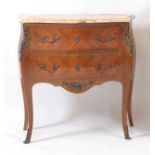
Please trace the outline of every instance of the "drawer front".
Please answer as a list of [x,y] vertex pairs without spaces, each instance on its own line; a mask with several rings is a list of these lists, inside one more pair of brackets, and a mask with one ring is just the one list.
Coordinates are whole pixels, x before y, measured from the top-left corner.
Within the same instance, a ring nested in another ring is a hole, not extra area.
[[118,75],[120,68],[120,58],[118,54],[109,54],[105,55],[103,52],[103,54],[99,53],[101,54],[94,54],[78,55],[80,56],[74,55],[56,55],[44,54],[45,55],[36,54],[32,55],[29,59],[29,64],[31,64],[29,71],[34,74],[32,74],[32,75],[38,78],[45,79],[78,79],[97,78],[101,78],[102,76],[107,77],[114,77]]
[[27,24],[28,29],[29,33],[28,34],[30,35],[29,48],[32,50],[45,50],[43,51],[50,50],[64,50],[85,50],[112,49],[116,49],[120,48],[124,30],[124,25],[114,24],[72,24],[74,25],[68,24]]

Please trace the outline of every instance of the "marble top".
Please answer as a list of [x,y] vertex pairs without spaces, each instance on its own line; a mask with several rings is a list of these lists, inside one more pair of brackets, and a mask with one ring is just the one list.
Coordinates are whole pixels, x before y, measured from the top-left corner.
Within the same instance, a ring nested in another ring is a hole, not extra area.
[[23,15],[19,16],[19,22],[22,23],[101,23],[118,22],[130,22],[134,17],[134,15],[116,14],[53,14],[51,15]]

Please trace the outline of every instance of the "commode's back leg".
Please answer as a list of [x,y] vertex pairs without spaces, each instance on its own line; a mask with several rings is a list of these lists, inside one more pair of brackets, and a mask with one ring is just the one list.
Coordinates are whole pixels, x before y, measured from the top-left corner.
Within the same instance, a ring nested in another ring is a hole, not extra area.
[[24,107],[24,125],[23,130],[27,130],[28,126],[28,110],[27,105],[26,96],[24,88],[24,86],[23,82],[24,82],[21,78],[21,83],[23,95]]
[[132,126],[134,126],[133,122],[132,111],[132,96],[133,84],[133,80],[131,80],[130,83],[130,91],[128,103],[128,115],[130,126],[134,127]]
[[130,89],[130,84],[129,80],[125,80],[124,82],[123,80],[122,86],[123,90],[123,94],[122,98],[123,96],[122,101],[122,124],[124,133],[125,139],[130,139],[128,128],[127,122],[127,118],[128,110],[127,112],[128,108],[128,104]]

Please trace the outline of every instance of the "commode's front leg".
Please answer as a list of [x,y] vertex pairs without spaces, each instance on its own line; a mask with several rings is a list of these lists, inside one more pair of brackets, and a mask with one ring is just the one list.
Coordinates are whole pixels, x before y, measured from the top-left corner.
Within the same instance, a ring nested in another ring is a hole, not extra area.
[[23,95],[24,107],[24,125],[23,130],[27,130],[28,128],[28,110],[26,98],[25,90],[23,89],[25,89],[24,86],[24,82],[21,78],[21,83]]
[[26,100],[26,104],[28,115],[27,134],[26,138],[24,142],[26,144],[30,142],[31,140],[33,125],[33,111],[32,96],[32,83],[30,83],[27,81],[25,82],[23,82],[24,96]]
[[127,80],[123,81],[122,85],[123,91],[122,106],[122,124],[124,133],[125,139],[130,139],[128,128],[127,121],[128,107],[130,92],[130,80]]

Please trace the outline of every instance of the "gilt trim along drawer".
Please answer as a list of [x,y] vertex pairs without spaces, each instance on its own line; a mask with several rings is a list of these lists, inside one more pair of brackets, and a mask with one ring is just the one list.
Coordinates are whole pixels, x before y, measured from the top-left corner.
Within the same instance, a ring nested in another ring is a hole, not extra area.
[[125,139],[130,139],[128,131],[127,118],[129,118],[130,126],[133,126],[131,107],[132,90],[135,66],[135,48],[131,22],[134,17],[131,15],[49,15],[44,16],[26,16],[19,18],[22,25],[22,29],[19,49],[19,56],[21,75],[21,79],[24,101],[25,115],[24,130],[27,130],[27,135],[24,142],[29,143],[31,139],[33,124],[33,119],[32,86],[37,83],[42,82],[47,82],[56,86],[60,86],[69,91],[75,93],[82,93],[96,85],[102,84],[107,81],[117,81],[121,83],[123,92],[122,105],[122,123]]

